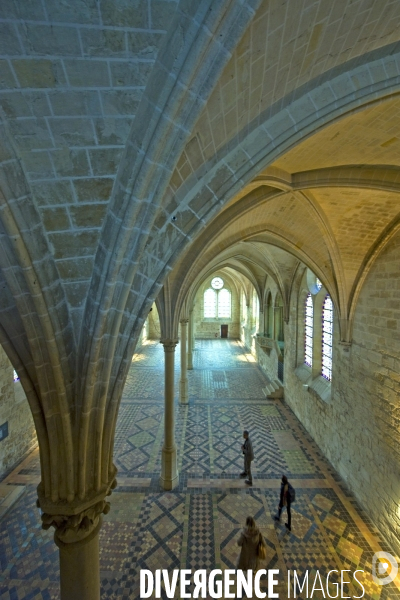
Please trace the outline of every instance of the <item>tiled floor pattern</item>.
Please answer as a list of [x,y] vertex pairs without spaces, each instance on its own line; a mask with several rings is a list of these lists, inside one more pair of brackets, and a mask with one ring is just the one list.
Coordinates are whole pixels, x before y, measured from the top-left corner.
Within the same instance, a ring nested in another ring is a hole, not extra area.
[[[330,570],[363,569],[358,575],[366,590],[365,599],[399,600],[400,593],[394,584],[380,586],[374,583],[371,574],[372,555],[378,550],[390,551],[376,529],[356,503],[287,406],[280,401],[267,401],[262,394],[264,375],[239,343],[221,340],[207,341],[198,341],[194,360],[195,370],[189,372],[190,407],[176,406],[176,440],[179,452],[180,485],[178,489],[168,493],[159,491],[158,481],[163,432],[163,347],[156,343],[146,343],[134,357],[125,388],[118,421],[114,459],[119,471],[119,487],[111,497],[112,511],[105,517],[100,536],[102,598],[139,598],[139,569],[193,569],[234,568],[238,554],[237,539],[247,514],[254,515],[267,542],[266,568],[280,568],[284,581],[289,568],[302,576],[308,569],[310,581],[314,582],[317,570],[323,579]],[[0,522],[0,598],[13,600],[58,598],[58,554],[50,531],[41,531],[35,489],[40,477],[39,455],[36,451],[2,482],[2,487],[26,485],[26,493]],[[292,512],[292,533],[273,520],[278,501],[279,480],[283,472],[288,475],[296,489],[296,500]],[[243,466],[240,452],[241,434],[244,428],[250,429],[256,456],[253,466],[254,486],[250,489],[237,477]],[[354,580],[345,589],[345,596],[360,596],[361,589]],[[330,593],[334,596],[337,577],[331,577]],[[287,588],[282,582],[280,598],[287,598]],[[176,365],[176,390],[179,382],[179,369]],[[317,590],[311,597],[322,598],[322,592]]]

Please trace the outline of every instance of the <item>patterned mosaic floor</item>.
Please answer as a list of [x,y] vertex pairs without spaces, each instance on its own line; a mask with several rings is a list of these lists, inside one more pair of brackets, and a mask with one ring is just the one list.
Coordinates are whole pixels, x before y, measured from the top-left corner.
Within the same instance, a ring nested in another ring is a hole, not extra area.
[[[139,569],[194,569],[234,568],[238,550],[236,542],[245,517],[249,514],[254,516],[265,537],[268,549],[265,567],[280,569],[283,582],[289,568],[301,575],[308,569],[310,582],[314,582],[317,569],[324,579],[330,570],[365,570],[357,575],[366,590],[364,598],[376,600],[400,599],[400,592],[393,583],[385,586],[376,585],[371,576],[372,555],[379,550],[390,551],[378,531],[363,512],[287,406],[280,401],[267,401],[262,394],[264,375],[239,343],[225,340],[196,341],[194,368],[189,374],[190,406],[176,406],[176,440],[179,452],[180,486],[171,493],[161,492],[158,485],[163,429],[163,347],[155,342],[145,343],[133,359],[120,410],[115,447],[115,462],[119,471],[119,487],[111,498],[112,506],[101,531],[101,574],[102,598],[139,598]],[[0,599],[58,598],[58,554],[50,532],[41,531],[38,511],[35,506],[35,487],[39,480],[38,454],[34,452],[1,485],[25,486],[26,493],[0,522]],[[279,497],[279,484],[282,473],[286,473],[296,489],[296,500],[292,512],[292,532],[273,520]],[[243,466],[240,450],[242,430],[250,429],[256,456],[253,471],[254,485],[250,490],[238,476]],[[346,597],[360,596],[362,591],[355,580],[343,589]],[[281,583],[280,598],[288,598],[287,587]],[[314,591],[312,598],[323,598],[322,591]],[[178,388],[179,369],[176,365],[176,392]]]

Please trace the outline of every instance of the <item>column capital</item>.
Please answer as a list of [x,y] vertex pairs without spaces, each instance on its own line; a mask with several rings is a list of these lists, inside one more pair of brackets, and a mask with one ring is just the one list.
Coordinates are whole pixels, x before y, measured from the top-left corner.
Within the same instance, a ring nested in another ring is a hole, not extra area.
[[339,344],[345,352],[348,352],[350,349],[352,345],[352,341],[342,340],[341,341],[340,339]]
[[188,323],[189,321],[189,319],[187,318],[182,318],[184,319],[180,319],[180,324],[184,324],[184,325]]
[[93,536],[97,534],[101,526],[101,515],[109,513],[110,507],[110,503],[104,500],[74,516],[42,514],[42,528],[46,530],[53,526],[55,529],[54,538],[57,545],[63,544],[66,545],[89,541]]
[[42,528],[46,530],[51,527],[55,527],[55,541],[65,544],[80,542],[92,536],[99,528],[101,524],[101,515],[109,512],[110,508],[110,504],[105,498],[110,495],[117,485],[114,472],[109,483],[102,490],[95,494],[81,500],[77,499],[72,502],[68,502],[61,500],[57,502],[53,502],[43,494],[43,487],[40,483],[37,489],[38,495],[37,506],[41,508],[42,512],[41,518],[42,522]]
[[175,339],[161,339],[160,342],[162,344],[164,348],[164,352],[175,352],[176,345],[177,345],[179,340]]

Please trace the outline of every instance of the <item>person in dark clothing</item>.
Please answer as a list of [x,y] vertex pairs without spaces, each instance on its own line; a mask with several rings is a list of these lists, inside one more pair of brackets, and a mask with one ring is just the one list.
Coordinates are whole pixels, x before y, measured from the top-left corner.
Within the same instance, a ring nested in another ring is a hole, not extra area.
[[246,429],[243,433],[243,437],[245,440],[244,444],[241,447],[244,457],[244,470],[240,476],[242,477],[246,477],[245,482],[248,485],[252,485],[251,463],[254,458],[252,443],[249,437],[249,433]]
[[281,481],[280,498],[278,513],[274,518],[276,521],[280,521],[280,519],[283,508],[287,508],[288,522],[284,524],[288,530],[291,531],[291,507],[289,489],[289,483],[287,478],[284,474]]

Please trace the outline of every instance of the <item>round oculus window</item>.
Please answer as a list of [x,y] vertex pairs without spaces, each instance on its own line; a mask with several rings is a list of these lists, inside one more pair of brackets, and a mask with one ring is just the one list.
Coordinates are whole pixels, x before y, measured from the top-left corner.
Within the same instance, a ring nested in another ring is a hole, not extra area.
[[212,279],[211,284],[212,288],[217,290],[221,289],[224,285],[224,281],[220,277],[216,277]]

